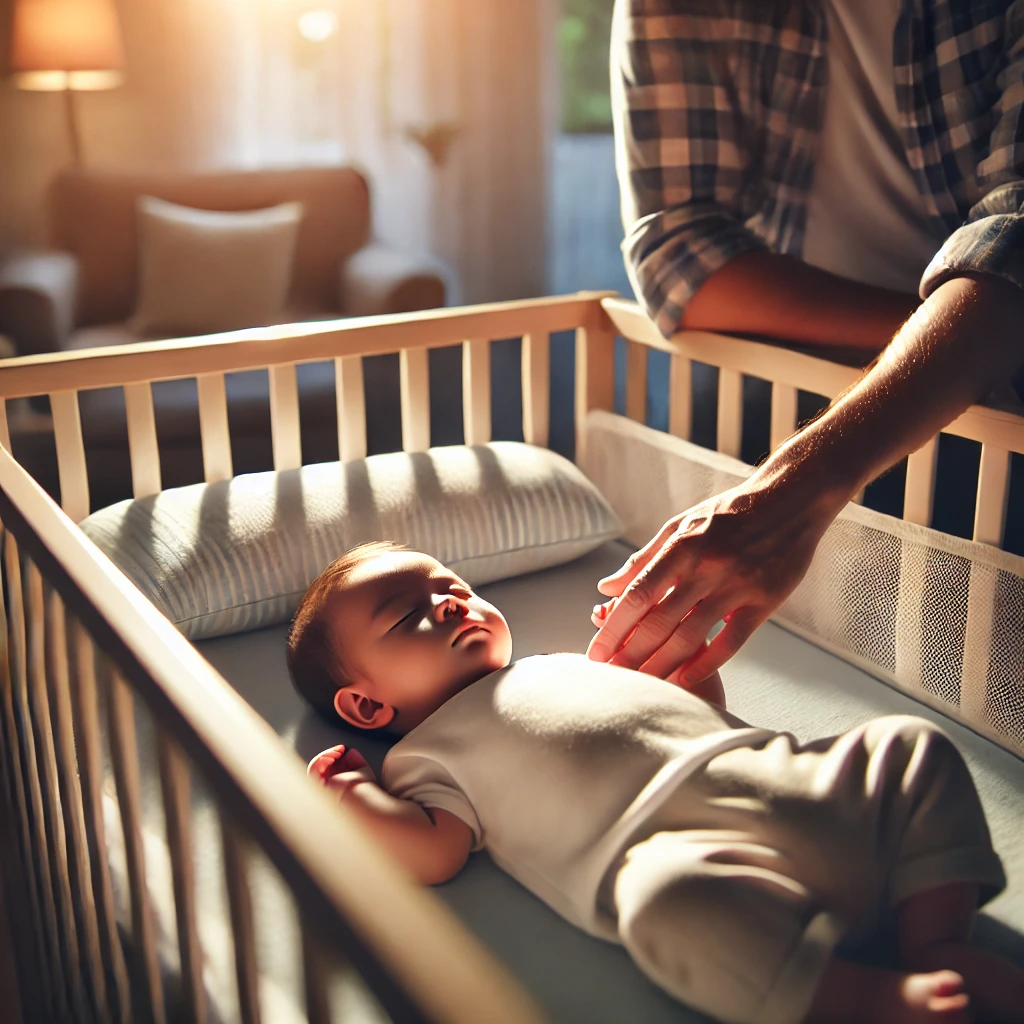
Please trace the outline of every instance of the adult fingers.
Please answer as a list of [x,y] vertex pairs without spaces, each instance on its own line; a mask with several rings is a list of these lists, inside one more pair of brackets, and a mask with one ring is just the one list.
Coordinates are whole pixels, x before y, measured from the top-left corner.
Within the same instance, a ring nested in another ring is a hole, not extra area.
[[[651,562],[647,569],[631,582],[609,613],[588,648],[588,655],[592,660],[606,661],[619,651],[636,630],[640,631],[634,650],[647,652],[647,656],[663,644],[684,614],[706,595],[701,583],[694,581],[681,589],[677,585],[681,577],[691,579],[687,558],[667,557],[663,554]],[[665,613],[647,623],[644,618],[674,589],[670,599],[675,611],[675,617]]]
[[682,674],[683,685],[687,687],[696,685],[722,667],[746,642],[768,616],[757,609],[738,609],[730,614],[723,628],[708,645],[706,649],[695,658]]
[[[728,602],[707,600],[697,605],[677,626],[665,643],[638,667],[646,673],[666,680],[705,650],[707,634],[730,610]],[[618,654],[612,662],[618,664]]]
[[679,520],[675,518],[668,521],[650,541],[640,549],[632,554],[616,572],[598,581],[598,590],[607,597],[618,597],[640,572],[644,570],[658,551],[675,531]]

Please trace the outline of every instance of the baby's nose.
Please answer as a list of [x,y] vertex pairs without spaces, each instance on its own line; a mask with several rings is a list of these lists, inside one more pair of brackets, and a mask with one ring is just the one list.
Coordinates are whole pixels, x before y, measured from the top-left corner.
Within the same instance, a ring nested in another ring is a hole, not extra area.
[[449,594],[447,595],[434,595],[434,609],[435,619],[439,621],[444,621],[457,616],[465,614],[466,608],[465,602],[453,595]]

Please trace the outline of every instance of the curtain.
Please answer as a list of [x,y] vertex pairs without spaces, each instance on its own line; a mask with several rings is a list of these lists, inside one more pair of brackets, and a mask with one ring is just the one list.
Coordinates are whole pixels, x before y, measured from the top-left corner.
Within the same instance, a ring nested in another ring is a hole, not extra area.
[[[128,63],[126,84],[115,91],[76,95],[86,163],[97,167],[176,170],[353,163],[365,170],[373,192],[375,233],[386,242],[436,253],[454,270],[454,301],[483,301],[543,294],[547,163],[551,128],[553,0],[121,0],[120,9]],[[69,158],[62,95],[20,92],[6,82],[0,90],[0,247],[44,244],[46,183]]]

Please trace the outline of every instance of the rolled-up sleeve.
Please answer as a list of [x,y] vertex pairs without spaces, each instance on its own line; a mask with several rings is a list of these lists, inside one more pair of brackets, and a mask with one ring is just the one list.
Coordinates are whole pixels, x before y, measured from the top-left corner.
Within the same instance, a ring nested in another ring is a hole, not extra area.
[[977,181],[984,197],[972,207],[965,223],[952,233],[926,269],[921,281],[920,294],[924,299],[945,281],[966,274],[992,274],[1024,289],[1024,4],[1018,0],[1007,12],[1003,69],[1000,75],[1000,97],[993,129],[989,138],[988,152],[978,164]]
[[620,184],[624,230],[623,253],[634,292],[665,336],[678,329],[686,303],[715,271],[743,252],[764,247],[764,242],[745,226],[740,200],[750,163],[749,120],[743,117],[738,96],[744,85],[734,80],[737,68],[736,27],[711,4],[682,4],[661,0],[616,0],[612,36],[612,87],[617,170]]

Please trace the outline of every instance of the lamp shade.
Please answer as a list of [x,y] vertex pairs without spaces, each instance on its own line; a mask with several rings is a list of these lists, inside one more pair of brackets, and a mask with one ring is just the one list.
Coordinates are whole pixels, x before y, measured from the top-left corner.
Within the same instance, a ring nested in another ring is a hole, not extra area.
[[12,34],[11,67],[21,86],[32,88],[101,88],[118,84],[124,63],[124,54],[117,11],[113,0],[15,0]]

